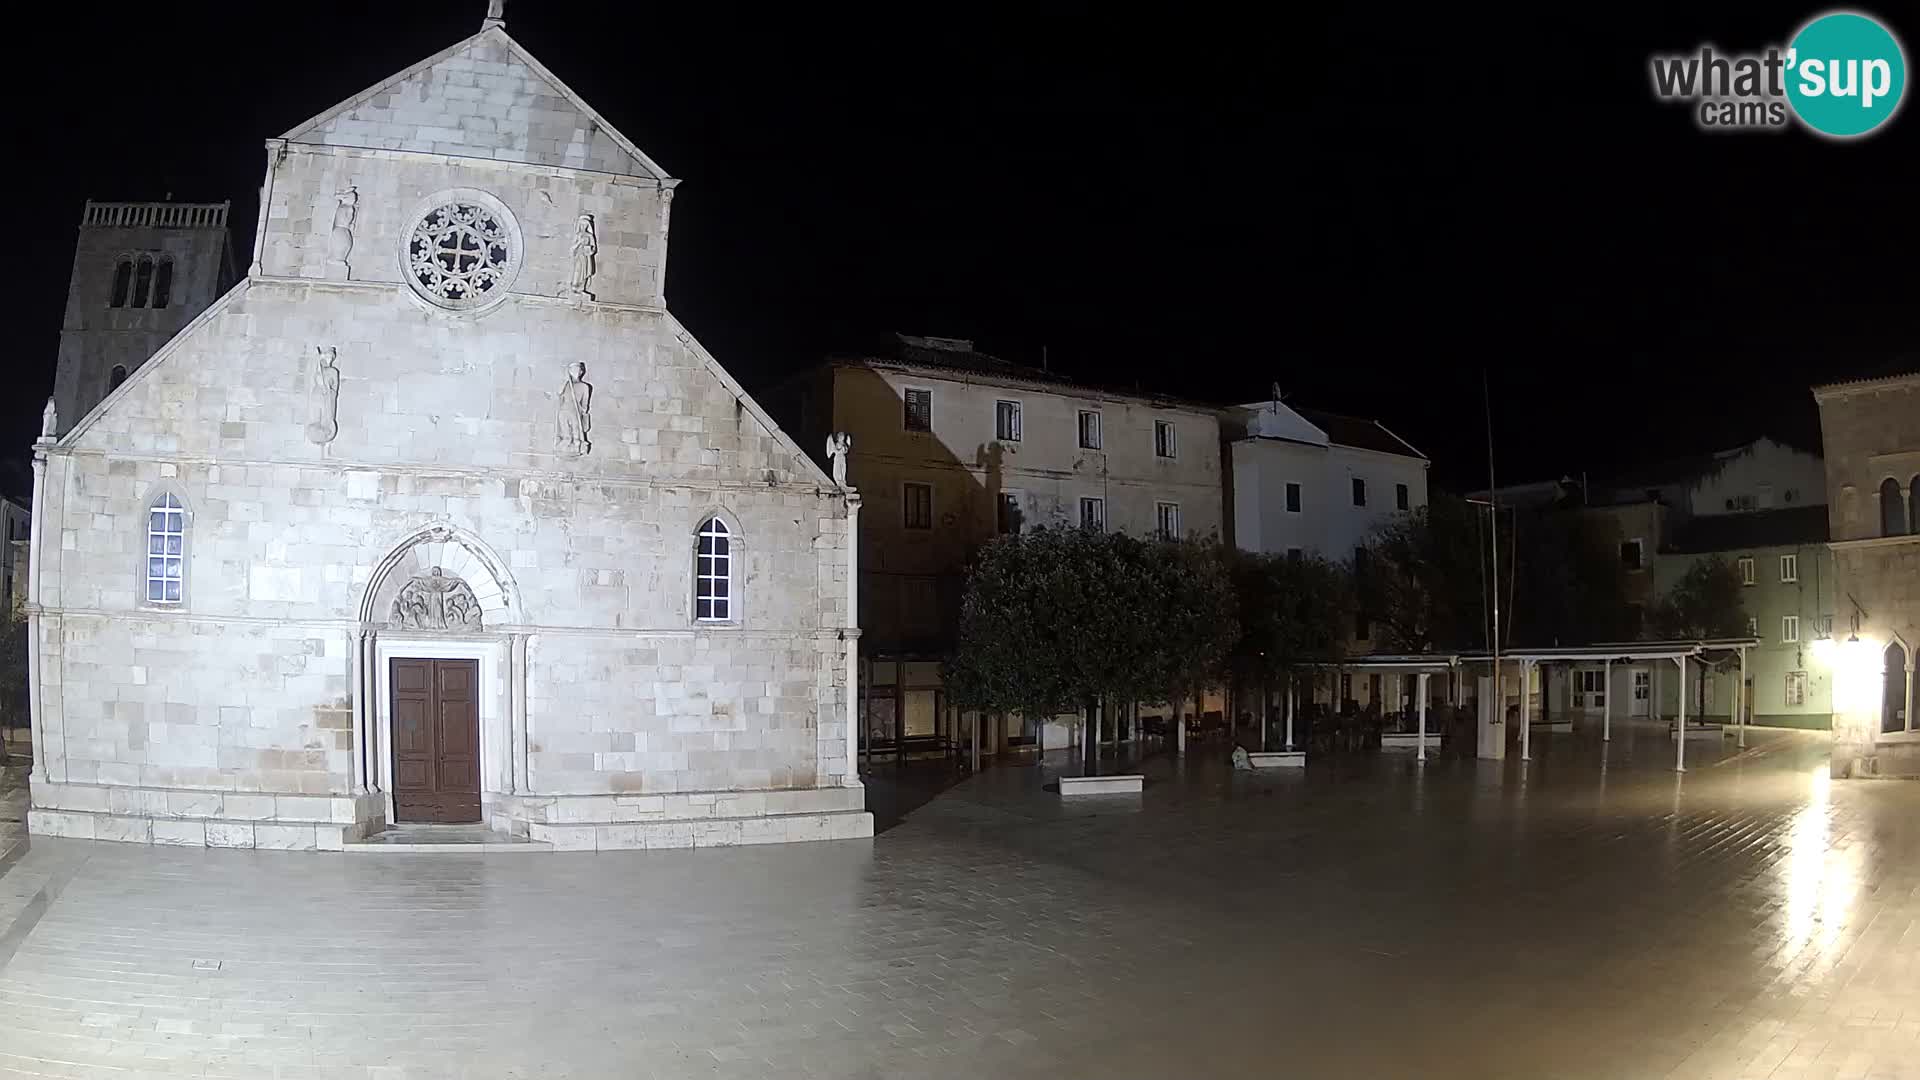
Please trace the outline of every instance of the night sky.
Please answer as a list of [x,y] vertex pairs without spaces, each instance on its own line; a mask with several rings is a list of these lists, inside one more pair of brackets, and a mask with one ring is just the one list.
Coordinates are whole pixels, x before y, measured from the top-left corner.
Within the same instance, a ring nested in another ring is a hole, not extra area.
[[[1264,398],[1274,380],[1299,404],[1378,417],[1431,456],[1436,483],[1470,488],[1486,477],[1481,372],[1491,381],[1501,479],[1533,479],[1736,444],[1764,432],[1817,447],[1810,384],[1920,358],[1920,116],[1912,103],[1875,137],[1842,145],[1799,132],[1709,136],[1648,92],[1647,53],[1782,43],[1817,7],[1760,3],[1583,5],[1584,15],[1453,10],[1412,15],[1366,4],[1253,19],[1236,8],[1167,7],[1148,17],[1111,6],[746,7],[520,0],[508,6],[509,31],[683,183],[676,200],[668,294],[672,308],[749,387],[893,331],[975,338],[983,349],[1089,380],[1226,403]],[[268,137],[479,29],[484,0],[325,3],[38,6],[32,25],[14,27],[15,258],[14,392],[0,421],[7,491],[25,493],[25,454],[51,383],[76,225],[84,199],[234,201],[237,259],[245,268]],[[1914,67],[1920,13],[1888,6],[1890,16]]]

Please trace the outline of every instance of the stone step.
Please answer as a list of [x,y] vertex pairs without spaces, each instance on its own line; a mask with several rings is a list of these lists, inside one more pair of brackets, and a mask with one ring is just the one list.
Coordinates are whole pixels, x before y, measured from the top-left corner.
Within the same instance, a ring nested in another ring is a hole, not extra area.
[[343,851],[351,853],[395,854],[402,853],[437,853],[488,854],[500,852],[530,853],[554,851],[553,844],[497,832],[479,824],[461,825],[406,825],[391,827],[360,840],[345,842]]

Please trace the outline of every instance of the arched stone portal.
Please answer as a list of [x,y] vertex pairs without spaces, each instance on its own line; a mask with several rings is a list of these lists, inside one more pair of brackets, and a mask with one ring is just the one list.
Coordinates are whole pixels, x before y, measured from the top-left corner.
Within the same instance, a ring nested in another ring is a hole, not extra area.
[[[404,699],[422,668],[459,670],[474,712],[473,746],[462,748],[457,756],[477,772],[475,797],[462,803],[486,821],[485,805],[496,796],[525,790],[527,636],[517,591],[501,559],[478,537],[448,524],[416,528],[393,544],[370,572],[359,604],[353,675],[355,790],[375,796],[370,802],[383,810],[384,821],[361,823],[365,832],[408,816],[401,806],[413,805],[406,790],[420,771],[409,756],[419,752],[409,739],[397,759],[393,725],[397,692]],[[397,660],[405,677],[397,690],[394,680]]]

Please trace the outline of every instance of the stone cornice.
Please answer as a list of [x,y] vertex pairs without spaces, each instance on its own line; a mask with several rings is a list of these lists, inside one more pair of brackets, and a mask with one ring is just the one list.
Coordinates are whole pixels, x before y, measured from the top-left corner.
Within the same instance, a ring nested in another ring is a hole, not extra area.
[[841,627],[809,627],[787,630],[746,628],[727,626],[677,627],[587,627],[532,623],[504,624],[470,632],[440,633],[398,629],[381,624],[368,624],[352,618],[308,617],[278,617],[228,613],[219,614],[147,608],[113,609],[23,604],[24,613],[43,618],[82,618],[309,629],[318,632],[375,633],[383,639],[426,640],[452,642],[506,642],[514,635],[676,640],[710,639],[795,640],[838,641],[850,631]]

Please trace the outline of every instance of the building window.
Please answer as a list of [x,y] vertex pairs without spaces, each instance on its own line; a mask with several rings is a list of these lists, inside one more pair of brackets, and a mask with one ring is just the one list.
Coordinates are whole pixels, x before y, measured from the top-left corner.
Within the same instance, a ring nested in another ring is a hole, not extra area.
[[698,532],[696,554],[696,582],[695,595],[697,620],[707,622],[731,620],[731,593],[732,539],[729,528],[718,516],[702,521]]
[[999,494],[997,517],[998,532],[1004,536],[1020,533],[1023,517],[1020,494],[1016,492],[1003,491]]
[[1804,706],[1806,702],[1807,690],[1807,671],[1791,671],[1786,673],[1784,699],[1785,704],[1790,707]]
[[1082,497],[1079,501],[1081,528],[1097,531],[1103,531],[1105,526],[1104,498]]
[[905,431],[930,432],[931,427],[933,392],[927,389],[907,389],[904,395],[904,407],[903,424]]
[[1798,583],[1797,554],[1780,555],[1780,582],[1785,583]]
[[1289,561],[1298,563],[1303,560],[1304,556],[1303,549],[1297,547],[1287,548],[1286,555]]
[[1757,638],[1759,634],[1758,618],[1755,616],[1747,616],[1747,636]]
[[997,401],[996,406],[996,439],[1006,442],[1021,442],[1022,414],[1021,403],[1013,401]]
[[171,493],[162,496],[150,505],[148,524],[148,555],[145,574],[145,595],[149,603],[174,605],[183,601],[185,514],[184,505]]
[[1357,507],[1363,507],[1367,505],[1366,485],[1364,479],[1356,477],[1351,479],[1353,505]]
[[1907,653],[1900,641],[1890,641],[1883,653],[1883,695],[1881,729],[1882,734],[1903,733],[1917,729],[1909,714]]
[[1081,449],[1098,450],[1102,448],[1101,414],[1097,411],[1089,410],[1081,410],[1078,414],[1078,444]]
[[1297,483],[1286,483],[1285,488],[1286,511],[1296,513],[1301,512],[1302,506],[1302,486]]
[[122,258],[117,262],[113,279],[109,306],[116,308],[128,307],[133,274],[133,261],[129,258]]
[[125,382],[128,376],[128,369],[123,365],[115,365],[110,369],[108,392],[113,391]]
[[1631,571],[1637,571],[1643,569],[1643,542],[1639,539],[1632,539],[1623,542],[1620,547],[1620,554],[1621,562],[1624,568]]
[[1396,508],[1401,511],[1408,511],[1410,507],[1410,493],[1408,485],[1404,484],[1395,484]]
[[909,482],[903,485],[904,527],[911,530],[931,530],[933,523],[933,489],[932,484]]
[[1749,556],[1742,556],[1737,559],[1737,570],[1742,586],[1754,586],[1757,580],[1755,560]]
[[1163,540],[1177,540],[1183,537],[1180,506],[1176,503],[1166,502],[1158,502],[1156,508],[1157,536]]
[[1158,458],[1171,459],[1177,457],[1177,449],[1175,425],[1172,421],[1155,420],[1155,453]]
[[1799,631],[1800,617],[1796,615],[1789,615],[1782,618],[1782,629],[1780,641],[1784,643],[1797,643],[1799,639]]
[[1909,514],[1909,532],[1920,536],[1920,474],[1916,474],[1909,482],[1908,510]]
[[1909,524],[1906,506],[1901,487],[1895,479],[1890,477],[1883,480],[1879,491],[1883,536],[1902,535],[1907,531]]
[[1600,707],[1605,705],[1605,670],[1582,670],[1578,672],[1579,678],[1578,693],[1591,696],[1587,703],[1589,707]]
[[165,309],[170,303],[173,272],[173,260],[165,258],[157,260],[149,307],[156,309]]
[[135,308],[143,308],[148,306],[148,299],[151,291],[155,262],[150,256],[143,256],[138,259],[135,269],[133,293],[130,305]]

